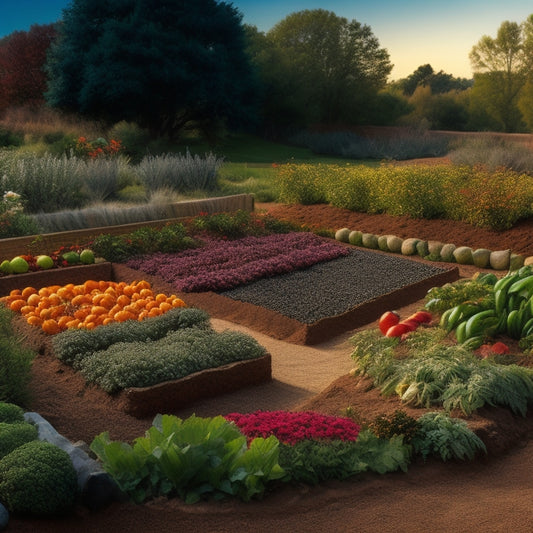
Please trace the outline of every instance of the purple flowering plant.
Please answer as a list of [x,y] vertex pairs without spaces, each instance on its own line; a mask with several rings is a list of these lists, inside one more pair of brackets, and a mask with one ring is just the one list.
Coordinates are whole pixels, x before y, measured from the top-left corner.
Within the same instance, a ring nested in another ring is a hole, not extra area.
[[346,247],[306,232],[293,232],[282,234],[274,234],[263,236],[251,236],[230,240],[207,238],[204,246],[175,253],[155,253],[132,258],[125,263],[128,267],[139,270],[151,275],[156,275],[174,286],[176,290],[183,292],[198,292],[227,290],[260,279],[307,268],[317,263],[334,259],[350,253]]

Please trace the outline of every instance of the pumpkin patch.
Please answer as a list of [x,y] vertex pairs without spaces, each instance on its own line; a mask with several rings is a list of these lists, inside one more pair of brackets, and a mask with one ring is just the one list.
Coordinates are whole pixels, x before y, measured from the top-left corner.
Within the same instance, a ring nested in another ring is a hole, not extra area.
[[9,295],[0,299],[13,311],[22,315],[30,325],[37,326],[51,336],[67,329],[76,328],[93,329],[100,325],[129,320],[143,320],[144,318],[158,316],[175,307],[186,307],[185,303],[175,295],[168,295],[161,293],[154,293],[149,282],[143,280],[130,283],[122,282],[88,280],[81,285],[68,284],[63,286],[55,285],[42,288],[38,290],[33,287],[27,287],[11,291]]

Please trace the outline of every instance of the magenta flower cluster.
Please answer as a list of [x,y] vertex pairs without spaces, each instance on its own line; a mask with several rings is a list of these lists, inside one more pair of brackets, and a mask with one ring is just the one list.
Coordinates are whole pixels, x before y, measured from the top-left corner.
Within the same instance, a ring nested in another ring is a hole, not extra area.
[[257,411],[249,414],[232,413],[225,415],[226,419],[234,422],[244,435],[250,438],[262,437],[266,438],[271,435],[276,436],[280,442],[292,445],[303,440],[333,440],[356,441],[361,427],[349,418],[324,415],[313,412]]
[[349,250],[340,244],[319,237],[311,233],[299,232],[293,232],[285,234],[276,234],[258,237],[250,236],[234,240],[208,239],[202,247],[174,253],[157,253],[132,258],[125,263],[128,267],[140,270],[148,274],[157,275],[172,285],[177,291],[188,292],[218,291],[227,290],[263,278],[307,268],[317,263],[334,259],[348,254]]

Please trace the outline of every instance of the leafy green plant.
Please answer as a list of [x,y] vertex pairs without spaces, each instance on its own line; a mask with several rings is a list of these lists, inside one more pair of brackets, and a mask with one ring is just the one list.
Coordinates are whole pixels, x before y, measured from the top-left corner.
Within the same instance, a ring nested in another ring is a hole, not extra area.
[[11,423],[24,422],[24,409],[18,405],[7,402],[0,402],[0,422]]
[[157,415],[144,437],[135,438],[132,446],[126,443],[111,441],[107,432],[98,435],[91,444],[91,448],[101,460],[104,468],[114,479],[119,487],[138,503],[155,496],[178,496],[188,503],[193,503],[209,495],[219,498],[226,496],[237,496],[246,501],[262,495],[268,483],[285,475],[278,462],[279,444],[275,437],[253,439],[248,447],[246,437],[231,423],[220,416],[212,418],[200,418],[193,415],[185,420],[169,415]]
[[480,438],[468,428],[467,423],[463,420],[449,417],[447,414],[439,412],[431,412],[423,415],[418,420],[418,431],[411,442],[415,453],[420,455],[425,459],[429,456],[434,456],[446,461],[450,459],[471,460],[480,452],[486,453],[486,447]]

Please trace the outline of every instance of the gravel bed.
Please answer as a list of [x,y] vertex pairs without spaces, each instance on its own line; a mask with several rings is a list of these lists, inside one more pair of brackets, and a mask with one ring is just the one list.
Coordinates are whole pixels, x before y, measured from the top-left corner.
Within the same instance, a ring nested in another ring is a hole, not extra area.
[[259,280],[236,288],[218,293],[232,299],[257,305],[277,312],[306,324],[311,324],[321,319],[339,315],[363,303],[446,271],[445,269],[410,260],[362,250],[354,250],[347,256],[314,265],[306,269]]

